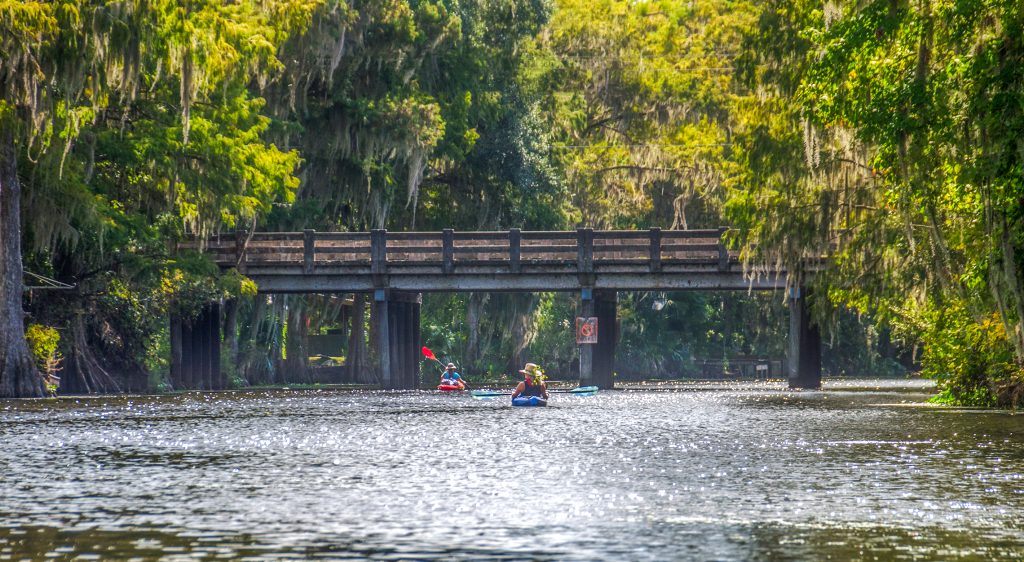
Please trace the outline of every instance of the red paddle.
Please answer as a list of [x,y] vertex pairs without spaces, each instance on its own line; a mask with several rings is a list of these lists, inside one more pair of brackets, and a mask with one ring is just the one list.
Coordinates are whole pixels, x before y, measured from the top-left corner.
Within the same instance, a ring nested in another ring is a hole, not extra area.
[[421,350],[424,356],[429,359],[436,361],[439,363],[441,362],[439,361],[431,350],[425,346],[424,345]]
[[425,346],[421,350],[425,358],[430,359],[438,363],[442,368],[446,368],[446,365],[438,359],[430,349]]
[[[436,357],[432,351],[427,347],[423,345],[421,351],[425,358],[430,359],[435,361],[444,368],[446,368],[446,365],[438,359]],[[463,383],[466,388],[469,386],[463,378]]]

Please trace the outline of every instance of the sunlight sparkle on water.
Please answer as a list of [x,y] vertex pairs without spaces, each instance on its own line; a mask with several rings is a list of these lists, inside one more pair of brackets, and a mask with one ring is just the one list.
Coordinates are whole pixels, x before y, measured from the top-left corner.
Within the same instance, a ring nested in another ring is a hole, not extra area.
[[[1024,451],[1022,418],[998,412],[948,412],[925,404],[921,386],[874,380],[837,382],[829,392],[794,393],[776,382],[706,383],[606,392],[587,398],[556,396],[548,408],[513,409],[506,400],[477,401],[464,394],[425,392],[268,392],[65,400],[50,410],[20,403],[0,404],[0,466],[6,468],[0,486],[0,554],[41,544],[38,558],[48,553],[117,557],[165,555],[241,557],[347,555],[387,559],[473,559],[502,557],[572,559],[764,558],[781,551],[798,558],[943,559],[965,557],[1018,559],[1024,556]],[[437,532],[452,522],[465,532],[455,534]]]

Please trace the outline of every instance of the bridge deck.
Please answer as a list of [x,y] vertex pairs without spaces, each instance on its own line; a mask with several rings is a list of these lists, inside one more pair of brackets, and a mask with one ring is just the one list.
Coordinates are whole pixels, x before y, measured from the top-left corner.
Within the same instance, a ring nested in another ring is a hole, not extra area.
[[744,276],[736,254],[727,250],[721,239],[725,229],[691,230],[596,231],[582,228],[574,232],[521,230],[489,232],[389,232],[382,230],[358,233],[340,232],[237,232],[234,236],[181,244],[185,248],[199,249],[210,254],[221,268],[235,267],[256,282],[261,292],[368,292],[380,289],[420,292],[443,291],[570,291],[582,288],[630,290],[743,289],[773,289],[785,286],[785,274],[751,281]]

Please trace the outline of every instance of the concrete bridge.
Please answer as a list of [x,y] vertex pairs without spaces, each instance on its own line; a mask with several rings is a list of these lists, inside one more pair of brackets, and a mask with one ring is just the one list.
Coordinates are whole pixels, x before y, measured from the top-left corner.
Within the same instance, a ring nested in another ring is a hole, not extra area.
[[[772,290],[786,287],[786,272],[748,280],[736,255],[721,242],[724,230],[663,230],[655,228],[641,231],[532,231],[454,232],[389,232],[381,229],[368,232],[239,232],[207,241],[182,244],[183,248],[199,249],[211,255],[222,269],[236,267],[265,293],[347,292],[372,294],[378,364],[385,388],[416,388],[418,377],[420,339],[419,320],[422,292],[517,291],[571,291],[580,294],[580,317],[597,319],[597,344],[580,344],[580,384],[612,388],[613,382],[617,291],[744,290]],[[802,292],[798,287],[790,292],[789,386],[795,388],[818,388],[821,380],[820,333],[809,321]],[[182,328],[183,369],[199,372],[198,378],[207,377],[220,366],[210,363],[219,357],[218,334],[210,334],[217,311],[211,307],[191,325]]]

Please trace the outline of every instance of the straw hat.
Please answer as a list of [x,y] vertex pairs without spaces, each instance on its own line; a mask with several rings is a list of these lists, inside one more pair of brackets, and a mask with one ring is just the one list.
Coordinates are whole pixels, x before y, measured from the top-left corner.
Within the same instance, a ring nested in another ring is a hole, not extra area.
[[532,363],[526,363],[523,370],[518,371],[531,379],[536,383],[543,383],[544,379],[546,378],[542,370],[539,365]]
[[448,363],[446,367],[448,369],[455,369],[457,368],[455,364],[453,363]]
[[523,374],[527,374],[532,376],[543,373],[538,365],[533,363],[526,363],[523,369],[518,371]]

